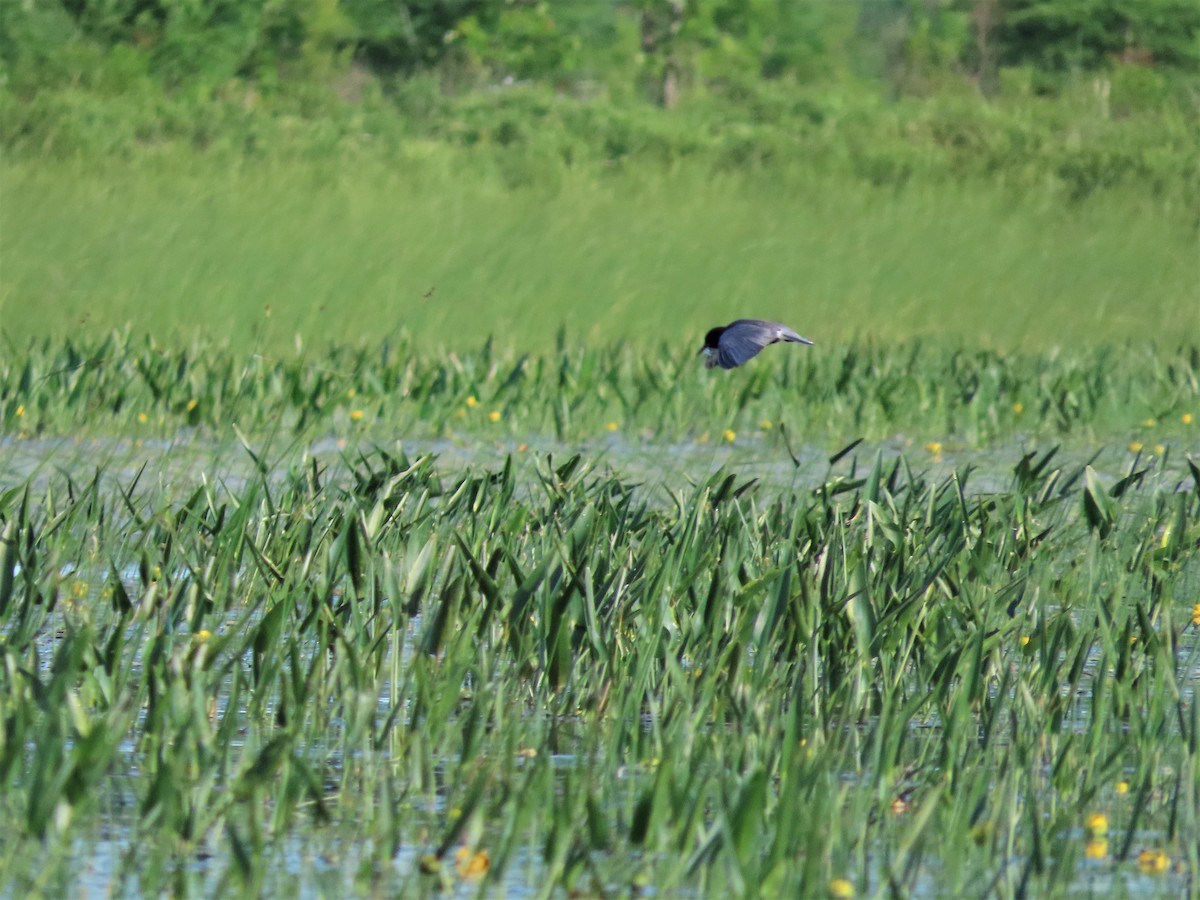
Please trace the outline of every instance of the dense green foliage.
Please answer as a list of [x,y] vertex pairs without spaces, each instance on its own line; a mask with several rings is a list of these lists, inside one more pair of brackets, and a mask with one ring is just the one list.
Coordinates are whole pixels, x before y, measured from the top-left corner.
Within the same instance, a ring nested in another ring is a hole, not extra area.
[[[1200,471],[1186,456],[1200,425],[1200,353],[1098,348],[1042,354],[969,353],[939,345],[819,347],[763,358],[738,373],[704,373],[688,347],[571,346],[518,359],[492,350],[430,355],[401,334],[382,346],[266,358],[205,344],[183,351],[122,335],[26,346],[0,360],[0,423],[7,451],[0,475],[0,778],[0,870],[14,893],[206,891],[412,892],[456,885],[600,892],[641,887],[818,896],[838,878],[869,892],[957,893],[986,881],[1004,894],[1113,887],[1175,897],[1197,872],[1195,672],[1200,664]],[[858,434],[922,436],[910,450],[840,446]],[[1100,438],[1132,446],[1097,457],[1079,450]]]
[[847,64],[875,71],[908,90],[957,67],[978,77],[1002,64],[1031,62],[1044,72],[1106,68],[1116,60],[1194,70],[1200,63],[1200,8],[1188,0],[973,0],[821,3],[798,0],[596,0],[588,3],[497,0],[280,0],[197,0],[184,4],[150,0],[51,0],[13,6],[4,19],[0,58],[21,77],[54,81],[93,54],[115,54],[126,69],[139,68],[174,86],[196,78],[212,86],[236,77],[262,82],[323,78],[352,60],[381,75],[412,72],[440,65],[470,77],[569,80],[585,77],[628,78],[628,61],[637,58],[636,78],[673,68],[684,81],[797,77],[810,78]]
[[977,492],[967,471],[933,481],[899,460],[858,467],[845,457],[810,489],[775,491],[725,471],[673,491],[634,484],[572,456],[456,473],[431,458],[357,447],[338,457],[251,443],[246,463],[196,461],[164,491],[149,473],[123,475],[56,458],[71,470],[0,491],[0,719],[0,870],[13,893],[250,891],[407,894],[482,876],[484,887],[535,885],[594,893],[681,889],[809,897],[846,878],[865,893],[963,894],[986,884],[1002,895],[1113,888],[1179,897],[1199,871],[1197,705],[1200,472],[1135,462],[1118,482],[1044,452],[1020,458],[1006,487]]
[[1010,60],[1032,62],[1045,69],[1062,70],[1077,67],[1091,69],[1102,68],[1116,59],[1145,65],[1154,62],[1195,71],[1200,65],[1200,7],[1189,0],[1020,0],[1013,0],[998,19],[1000,55]]
[[[1200,873],[1200,473],[1194,457],[1200,425],[1200,6],[1189,0],[594,0],[51,0],[6,4],[0,25],[0,894],[431,894],[435,892],[812,896],[1195,894]],[[744,315],[781,318],[818,342],[772,349],[737,372],[705,371],[695,354],[705,328]]]
[[518,356],[493,351],[490,342],[479,352],[427,353],[402,334],[375,348],[336,348],[325,353],[242,354],[208,343],[181,351],[116,334],[104,340],[36,344],[0,360],[0,431],[27,437],[102,435],[170,436],[193,426],[208,436],[228,435],[231,425],[250,435],[277,433],[298,441],[337,433],[431,439],[444,437],[581,441],[619,431],[631,442],[706,438],[717,442],[727,429],[752,441],[765,440],[784,459],[778,423],[805,438],[839,444],[865,434],[876,439],[896,436],[960,447],[989,447],[1019,439],[1064,441],[1077,447],[1101,440],[1187,450],[1194,448],[1200,423],[1200,350],[1195,345],[1172,353],[1105,346],[1044,354],[966,352],[941,342],[775,349],[738,377],[703,370],[692,346],[652,345],[582,347],[561,342],[555,351]]
[[[736,170],[801,162],[817,174],[835,168],[888,186],[922,174],[999,176],[1036,189],[1035,171],[1066,180],[1073,196],[1120,181],[1179,196],[1196,196],[1200,6],[1179,0],[1099,4],[1062,0],[1014,3],[735,3],[715,0],[540,4],[455,0],[382,4],[369,0],[297,0],[266,4],[204,0],[188,3],[79,2],[20,4],[0,21],[0,143],[19,155],[84,158],[154,154],[166,144],[260,156],[370,152],[395,163],[414,140],[493,148],[529,173],[643,157],[663,164],[693,156]],[[668,80],[677,116],[655,114]],[[977,85],[995,101],[981,102]]]

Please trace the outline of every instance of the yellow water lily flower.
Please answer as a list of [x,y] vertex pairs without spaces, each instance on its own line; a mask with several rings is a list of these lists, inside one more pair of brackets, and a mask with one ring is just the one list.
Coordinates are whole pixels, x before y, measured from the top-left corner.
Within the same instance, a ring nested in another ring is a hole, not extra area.
[[1140,853],[1137,860],[1139,869],[1145,874],[1160,874],[1166,871],[1170,865],[1170,859],[1163,851],[1146,849]]
[[487,849],[472,852],[465,846],[456,851],[456,868],[460,876],[465,879],[474,880],[482,878],[490,868],[490,858]]

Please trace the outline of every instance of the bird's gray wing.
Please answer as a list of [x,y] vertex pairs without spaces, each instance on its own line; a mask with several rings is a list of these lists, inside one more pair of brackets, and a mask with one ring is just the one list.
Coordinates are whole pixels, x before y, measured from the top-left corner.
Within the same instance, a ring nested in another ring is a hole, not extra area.
[[799,343],[811,346],[813,342],[782,323],[773,321],[750,319],[740,319],[731,324],[730,328],[740,326],[757,328],[769,333],[771,337],[766,343],[773,343],[778,341]]
[[779,340],[775,323],[762,322],[755,320],[738,320],[730,325],[718,338],[717,361],[722,368],[731,369],[743,364],[755,356],[766,346]]

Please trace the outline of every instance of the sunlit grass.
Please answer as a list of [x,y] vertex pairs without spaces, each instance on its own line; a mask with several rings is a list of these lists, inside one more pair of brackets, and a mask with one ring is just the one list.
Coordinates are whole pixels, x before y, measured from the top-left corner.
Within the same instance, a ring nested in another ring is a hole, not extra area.
[[1200,663],[1193,604],[1200,581],[1200,472],[1133,464],[1118,482],[1044,452],[1018,460],[1004,489],[977,491],[967,471],[932,480],[895,461],[841,458],[814,489],[778,491],[722,471],[681,489],[632,484],[582,459],[507,458],[490,470],[448,472],[437,461],[355,447],[340,460],[248,444],[249,479],[195,470],[166,487],[86,469],[0,492],[0,712],[6,725],[0,752],[0,870],[12,892],[290,890],[315,878],[331,893],[541,885],[586,893],[619,889],[808,895],[962,895],[987,882],[1000,893],[1055,893],[1114,883],[1151,895],[1177,896],[1196,874],[1197,821],[1194,675]]
[[704,369],[689,345],[560,342],[555,349],[529,354],[500,353],[487,343],[446,355],[407,335],[395,335],[381,344],[268,354],[234,349],[203,339],[183,349],[122,332],[102,337],[32,343],[0,359],[0,433],[29,438],[68,435],[175,437],[182,433],[228,438],[233,427],[246,434],[280,433],[299,440],[321,439],[352,428],[355,434],[380,439],[559,441],[576,443],[617,439],[632,445],[679,441],[765,447],[780,460],[787,445],[834,449],[860,436],[923,449],[931,459],[960,459],[967,450],[1054,441],[1082,450],[1099,440],[1151,458],[1177,457],[1197,447],[1198,427],[1192,411],[1200,407],[1200,357],[1195,349],[1099,345],[1048,352],[966,352],[943,340],[889,344],[831,342],[811,348],[772,347],[736,373]]
[[[486,894],[545,886],[564,895],[932,896],[1187,893],[1200,875],[1196,680],[1200,667],[1200,357],[1194,228],[1131,194],[1108,193],[1081,204],[917,184],[897,191],[701,177],[695,172],[564,179],[551,190],[504,191],[482,176],[414,183],[390,172],[281,164],[227,171],[2,169],[6,225],[0,231],[0,443],[0,894]],[[814,348],[774,347],[737,372],[707,371],[694,355],[705,327],[748,314],[781,318],[818,340]]]
[[221,168],[201,158],[174,168],[105,164],[96,171],[12,164],[0,169],[8,227],[0,229],[0,299],[5,333],[15,340],[126,326],[185,341],[201,334],[278,353],[299,335],[306,343],[352,342],[404,329],[425,345],[454,351],[492,335],[498,348],[519,352],[547,349],[560,325],[581,340],[696,345],[707,328],[746,314],[788,321],[821,344],[859,337],[887,342],[932,335],[1004,350],[1154,339],[1169,346],[1200,330],[1200,277],[1194,221],[1133,190],[1109,192],[1076,204],[1055,195],[1010,194],[1001,186],[916,183],[889,190],[833,179],[818,183],[751,175],[722,176],[683,165],[670,172],[568,173],[553,188],[509,190],[470,169],[468,156],[460,170],[418,180],[371,163],[345,169],[285,161]]

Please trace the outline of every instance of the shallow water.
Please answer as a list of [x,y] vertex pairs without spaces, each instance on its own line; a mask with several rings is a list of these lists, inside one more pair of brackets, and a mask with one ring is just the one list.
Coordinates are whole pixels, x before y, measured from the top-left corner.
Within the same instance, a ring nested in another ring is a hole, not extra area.
[[[945,449],[937,455],[901,440],[862,445],[831,467],[827,450],[810,444],[796,452],[796,462],[775,441],[755,437],[714,444],[641,442],[615,435],[589,443],[446,440],[379,443],[364,440],[348,444],[332,437],[261,454],[275,472],[307,460],[316,460],[328,481],[350,483],[354,461],[380,446],[392,454],[402,449],[411,459],[431,454],[441,474],[497,470],[511,455],[519,478],[534,484],[536,465],[559,464],[579,452],[601,471],[653,490],[677,490],[722,470],[781,494],[814,488],[835,476],[863,475],[877,457],[908,460],[916,474],[940,481],[966,466],[972,467],[966,492],[977,494],[1003,489],[1011,483],[1012,469],[1027,448],[1013,445],[981,449]],[[68,477],[77,484],[88,482],[100,468],[107,485],[138,483],[138,491],[184,492],[204,479],[236,489],[255,476],[255,463],[238,441],[219,441],[183,434],[172,440],[5,440],[0,443],[0,491],[27,483],[37,490]],[[305,897],[397,890],[397,885],[416,886],[420,856],[428,849],[416,842],[407,842],[380,867],[375,847],[346,822],[317,829],[297,828],[271,846],[273,892]],[[136,796],[128,781],[139,776],[137,748],[126,744],[118,757],[126,762],[104,785],[104,825],[74,841],[73,892],[140,894],[138,875],[129,862],[136,821]],[[1072,892],[1081,895],[1171,896],[1184,888],[1183,878],[1156,878],[1105,863],[1081,865]],[[205,894],[216,892],[229,864],[227,843],[210,837],[211,856],[202,841],[192,857],[178,861],[181,883]],[[529,848],[507,866],[500,886],[507,896],[522,898],[539,894],[545,870],[539,854]],[[1095,456],[1094,467],[1108,483],[1126,474],[1134,455],[1112,447]],[[1188,477],[1183,463],[1171,461],[1151,474],[1156,484],[1167,489]],[[1094,453],[1078,446],[1055,457],[1056,467],[1071,469],[1092,460]],[[936,865],[915,884],[915,896],[937,897]],[[381,723],[391,714],[392,684],[381,684],[375,713]],[[1193,703],[1200,665],[1182,673],[1181,694]],[[43,664],[53,659],[56,637],[53,627],[38,637]],[[576,755],[566,751],[549,759],[555,770],[570,771],[580,764]],[[478,887],[457,880],[446,896],[476,896]],[[136,603],[137,570],[131,566],[120,573]],[[1195,630],[1179,646],[1181,658],[1195,660]],[[403,638],[403,652],[410,651],[421,624],[417,618]],[[1163,836],[1139,831],[1137,841],[1156,846]],[[422,811],[433,819],[446,811],[435,804]],[[939,728],[937,722],[922,722],[914,731]],[[884,861],[871,864],[883,876]]]
[[[308,443],[253,448],[270,468],[285,472],[289,466],[315,459],[333,481],[348,479],[352,463],[378,448],[394,454],[404,451],[412,460],[432,454],[439,472],[448,475],[465,470],[498,469],[511,455],[519,475],[531,476],[536,461],[553,460],[560,463],[578,453],[600,470],[637,484],[676,490],[723,470],[777,491],[814,488],[832,477],[866,473],[878,455],[886,464],[904,458],[914,474],[938,481],[969,468],[966,490],[972,494],[1003,490],[1011,484],[1014,467],[1026,452],[1044,453],[1055,445],[1050,442],[1016,442],[979,448],[949,444],[933,452],[902,437],[880,442],[863,442],[832,466],[829,458],[843,448],[806,444],[793,448],[795,460],[778,440],[760,433],[730,441],[658,443],[614,434],[599,440],[565,443],[546,438],[495,440],[468,437],[412,440],[325,437]],[[222,482],[236,490],[255,472],[255,461],[233,436],[219,440],[188,431],[169,439],[92,438],[0,439],[0,490],[26,483],[41,489],[56,476],[68,476],[77,483],[92,479],[98,469],[125,486],[137,477],[141,487],[188,488],[203,479]],[[1182,458],[1138,457],[1124,447],[1076,445],[1062,447],[1053,459],[1052,468],[1072,469],[1090,463],[1103,478],[1115,480],[1126,475],[1137,458],[1140,467],[1160,463],[1163,476],[1187,477]]]

